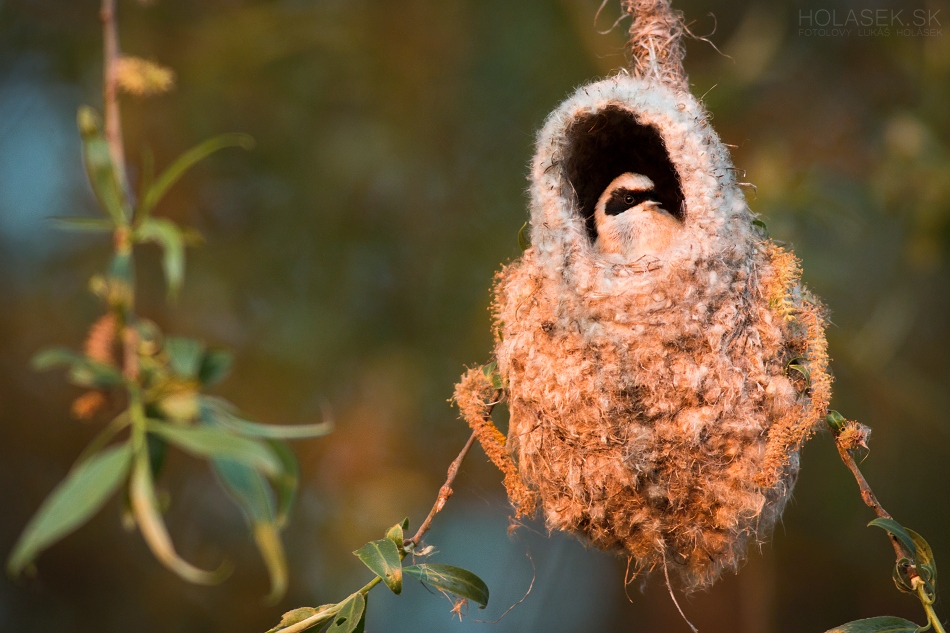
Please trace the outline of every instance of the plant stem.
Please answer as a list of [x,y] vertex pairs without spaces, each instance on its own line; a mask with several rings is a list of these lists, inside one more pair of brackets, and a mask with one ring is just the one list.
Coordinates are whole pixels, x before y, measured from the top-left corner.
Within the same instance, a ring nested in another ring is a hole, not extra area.
[[104,55],[103,66],[103,93],[105,128],[105,137],[109,146],[110,155],[123,195],[127,190],[127,186],[120,112],[117,91],[117,65],[121,54],[119,46],[116,18],[115,0],[102,0],[100,11],[100,18],[103,28]]
[[474,431],[458,455],[448,468],[446,481],[440,489],[438,497],[430,512],[417,531],[411,538],[405,541],[406,545],[417,546],[424,535],[430,528],[432,521],[437,513],[440,512],[449,498],[453,493],[451,486],[457,475],[460,465],[476,440],[477,435]]
[[[841,459],[851,472],[858,484],[861,496],[866,505],[872,509],[879,518],[893,518],[890,514],[883,508],[851,454],[851,449],[838,439],[839,435],[835,433],[835,442],[837,450]],[[902,558],[913,558],[911,552],[906,552],[898,539],[892,535],[888,535],[898,561]]]

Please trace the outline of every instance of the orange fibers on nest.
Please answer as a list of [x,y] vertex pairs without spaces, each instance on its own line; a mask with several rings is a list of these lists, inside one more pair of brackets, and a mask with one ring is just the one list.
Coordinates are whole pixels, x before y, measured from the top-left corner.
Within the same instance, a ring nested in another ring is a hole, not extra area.
[[[531,248],[499,273],[494,286],[495,354],[510,412],[508,440],[499,439],[484,406],[493,391],[471,371],[455,390],[464,418],[488,440],[487,453],[506,473],[506,486],[518,514],[541,510],[549,528],[574,533],[595,546],[631,557],[638,570],[646,572],[666,563],[689,590],[712,584],[726,568],[736,570],[749,542],[764,539],[778,518],[796,480],[801,446],[823,420],[830,395],[823,308],[801,285],[798,260],[761,234],[738,186],[727,151],[709,125],[705,110],[691,95],[651,80],[621,74],[580,88],[551,115],[539,135],[531,179]],[[592,207],[606,184],[625,171],[645,174],[672,199],[682,199],[682,227],[669,248],[658,255],[625,262],[598,252]]]

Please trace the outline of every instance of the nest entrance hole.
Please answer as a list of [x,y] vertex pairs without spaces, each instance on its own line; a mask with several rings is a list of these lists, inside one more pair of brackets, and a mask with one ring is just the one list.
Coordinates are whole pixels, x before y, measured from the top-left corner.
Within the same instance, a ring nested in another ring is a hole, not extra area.
[[626,172],[640,173],[653,180],[657,197],[664,209],[682,221],[685,216],[685,205],[680,180],[659,131],[653,126],[641,124],[632,112],[617,106],[607,106],[599,111],[580,117],[569,126],[566,132],[566,147],[562,162],[564,174],[571,183],[576,196],[578,212],[584,217],[587,232],[592,242],[597,238],[594,213],[597,200],[613,179]]

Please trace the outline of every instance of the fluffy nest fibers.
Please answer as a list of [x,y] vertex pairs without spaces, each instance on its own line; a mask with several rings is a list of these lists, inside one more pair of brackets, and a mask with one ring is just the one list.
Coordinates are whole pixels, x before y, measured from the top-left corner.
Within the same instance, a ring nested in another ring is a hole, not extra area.
[[[800,448],[825,417],[830,390],[822,305],[801,286],[798,260],[767,237],[746,204],[727,151],[711,127],[705,109],[689,93],[653,79],[618,75],[581,87],[549,116],[538,137],[531,175],[531,247],[497,274],[494,286],[495,365],[469,370],[456,387],[455,400],[494,462],[505,472],[505,484],[518,516],[531,515],[540,507],[549,528],[574,533],[598,548],[624,553],[639,572],[667,566],[689,591],[712,584],[725,569],[736,570],[750,541],[764,539],[779,517],[797,478]],[[647,175],[663,200],[678,200],[681,229],[661,254],[624,262],[597,251],[594,208],[605,187],[625,171]],[[507,439],[491,423],[491,407],[506,398],[510,417]]]

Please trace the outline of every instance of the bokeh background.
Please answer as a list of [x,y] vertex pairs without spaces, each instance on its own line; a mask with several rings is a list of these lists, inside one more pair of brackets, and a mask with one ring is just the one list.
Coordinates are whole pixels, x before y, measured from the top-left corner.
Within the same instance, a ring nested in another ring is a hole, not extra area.
[[[534,133],[552,108],[576,85],[623,65],[623,25],[604,36],[620,9],[610,0],[595,26],[596,0],[322,0],[318,1],[160,0],[147,5],[119,2],[123,50],[165,63],[177,71],[177,91],[149,101],[124,100],[125,131],[133,178],[146,145],[160,167],[198,141],[223,131],[248,131],[258,142],[253,152],[221,151],[177,185],[158,212],[202,231],[208,245],[189,251],[187,283],[177,306],[166,305],[157,253],[145,247],[139,260],[140,310],[167,330],[230,346],[238,355],[234,375],[216,390],[262,420],[280,423],[317,420],[327,406],[339,425],[331,437],[295,443],[304,474],[300,502],[286,536],[292,588],[280,605],[265,606],[266,574],[237,509],[223,496],[202,463],[174,454],[161,483],[174,499],[167,518],[180,552],[191,561],[235,560],[238,571],[220,587],[190,587],[153,561],[139,535],[122,530],[118,502],[40,557],[36,579],[0,580],[0,631],[265,631],[289,608],[337,601],[369,578],[349,552],[407,515],[418,525],[468,433],[446,400],[465,365],[484,361],[490,349],[489,286],[496,268],[519,253],[515,234],[526,218],[525,175]],[[872,33],[820,36],[801,33],[801,11],[882,9],[938,11],[936,22],[950,23],[947,3],[825,0],[794,2],[678,1],[694,32],[715,42],[689,41],[687,65],[695,95],[704,95],[719,133],[756,189],[748,203],[804,261],[805,280],[831,308],[830,348],[836,377],[834,407],[875,429],[864,469],[887,509],[930,539],[938,560],[950,560],[950,264],[950,32],[925,36]],[[85,284],[108,261],[108,240],[54,232],[45,217],[96,212],[83,175],[74,117],[80,103],[100,107],[101,53],[96,1],[0,0],[0,552],[5,558],[22,527],[101,424],[72,421],[67,411],[78,390],[27,367],[32,352],[49,344],[77,346],[100,310]],[[470,567],[493,590],[490,607],[453,623],[448,601],[413,584],[398,598],[380,589],[371,595],[367,631],[687,631],[660,582],[623,591],[624,563],[529,523],[511,535],[500,478],[477,448],[464,465],[454,495],[427,539],[439,549],[433,560]],[[801,479],[781,525],[741,571],[682,604],[703,633],[816,633],[853,618],[892,614],[923,621],[916,599],[897,593],[890,578],[892,552],[882,532],[864,526],[871,518],[826,434],[805,447]],[[487,625],[524,596],[534,574],[533,591],[498,624]]]

